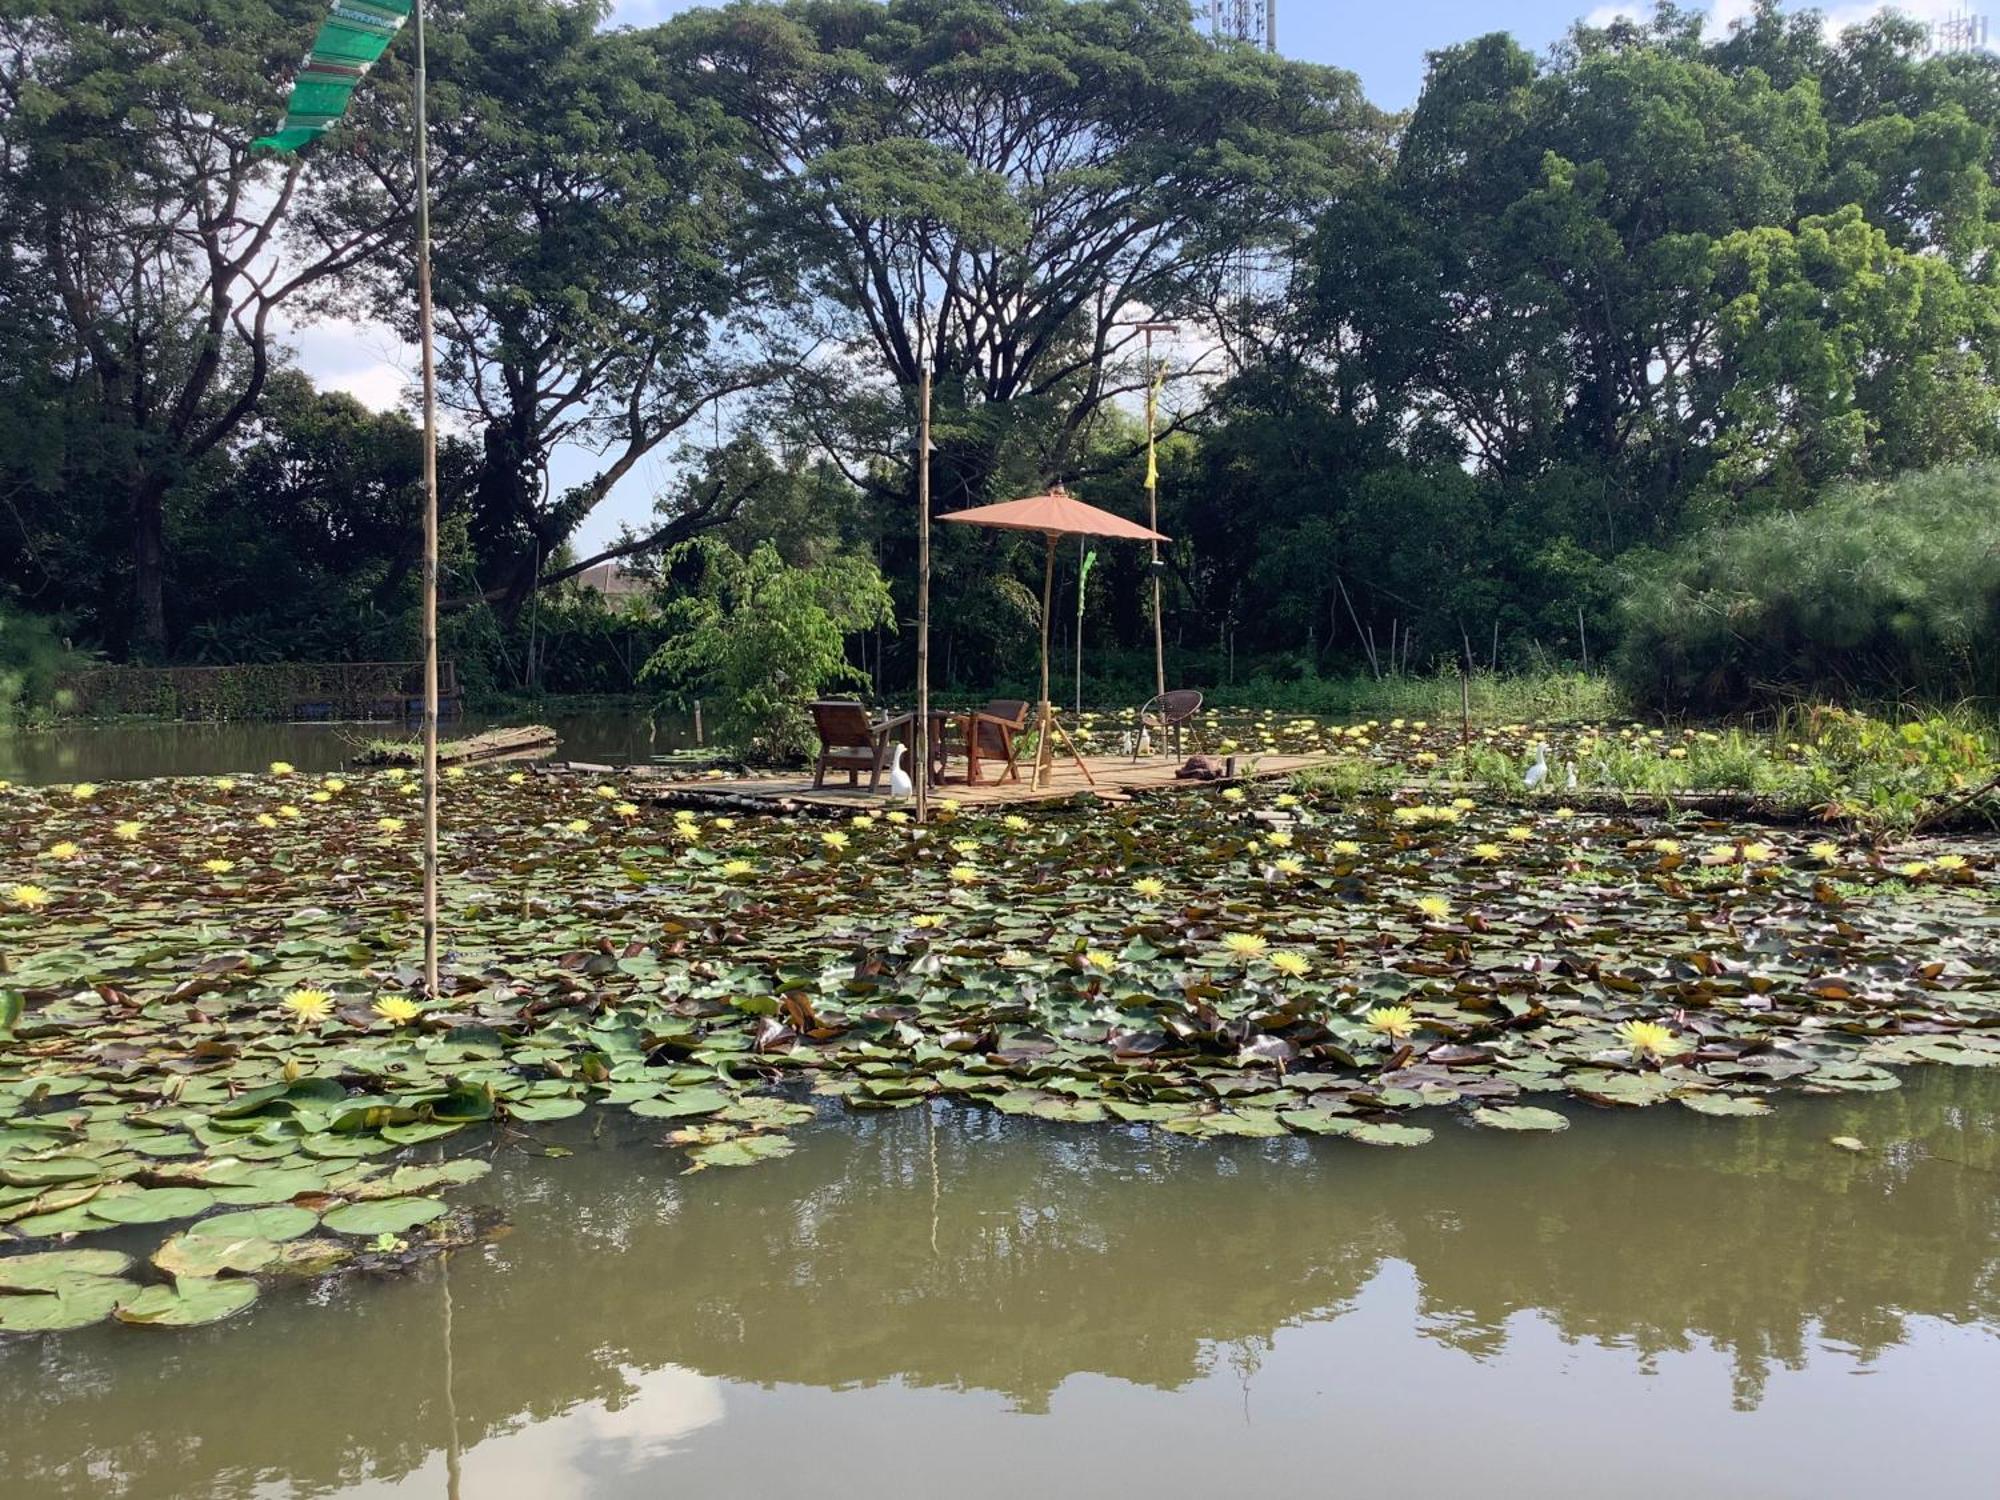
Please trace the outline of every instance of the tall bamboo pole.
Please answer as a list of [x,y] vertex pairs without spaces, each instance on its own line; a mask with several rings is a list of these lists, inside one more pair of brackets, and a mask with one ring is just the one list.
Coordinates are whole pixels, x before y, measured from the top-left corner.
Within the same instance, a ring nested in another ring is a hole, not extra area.
[[[1145,357],[1147,388],[1145,401],[1147,456],[1145,486],[1147,494],[1149,530],[1158,531],[1157,496],[1157,469],[1155,445],[1156,405],[1156,372],[1153,359],[1152,341],[1154,332],[1177,332],[1177,324],[1150,322],[1140,326],[1145,338]],[[1158,541],[1149,541],[1153,623],[1156,663],[1156,695],[1165,694],[1161,575]]]
[[423,397],[423,460],[424,506],[422,585],[422,632],[424,659],[423,764],[423,962],[425,994],[433,1000],[439,996],[438,833],[439,770],[438,765],[439,683],[437,620],[439,557],[439,515],[436,460],[436,385],[430,267],[424,0],[413,5],[416,63],[414,84],[417,257],[417,278]]
[[930,552],[931,528],[929,453],[930,447],[931,375],[927,363],[919,375],[919,403],[917,449],[917,483],[919,514],[918,571],[917,698],[913,737],[916,765],[913,770],[916,821],[921,824],[927,819],[930,763],[929,730],[929,702]]

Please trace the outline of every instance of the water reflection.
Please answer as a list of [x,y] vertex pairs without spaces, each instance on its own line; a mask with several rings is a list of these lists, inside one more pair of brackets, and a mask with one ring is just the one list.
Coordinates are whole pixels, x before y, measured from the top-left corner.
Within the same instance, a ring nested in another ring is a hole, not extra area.
[[[401,725],[386,723],[141,723],[74,726],[0,734],[0,778],[23,784],[53,784],[176,776],[200,776],[251,773],[282,759],[309,773],[344,769],[369,741],[415,732]],[[691,722],[667,714],[653,719],[624,708],[593,713],[540,718],[559,731],[562,758],[610,764],[641,763],[693,744]],[[496,725],[527,722],[521,715],[498,718],[470,715],[446,723],[445,737],[471,734]]]
[[[1723,1420],[1780,1475],[1807,1475],[1841,1437],[1791,1452],[1784,1436],[1857,1399],[1850,1372],[1877,1371],[1865,1394],[1877,1413],[1977,1397],[1936,1374],[1995,1356],[2000,1080],[1940,1068],[1893,1095],[1791,1101],[1770,1119],[1720,1122],[1664,1110],[1590,1117],[1559,1139],[1442,1130],[1436,1145],[1407,1154],[1308,1141],[1214,1143],[1032,1126],[969,1110],[842,1117],[813,1132],[795,1156],[748,1171],[672,1176],[674,1157],[578,1131],[576,1157],[552,1163],[503,1153],[491,1195],[512,1208],[515,1232],[450,1266],[450,1380],[440,1277],[271,1298],[246,1321],[178,1336],[112,1329],[0,1350],[0,1377],[12,1398],[0,1493],[238,1496],[272,1492],[444,1493],[451,1432],[465,1454],[467,1495],[645,1494],[645,1475],[725,1475],[789,1433],[766,1475],[867,1474],[872,1443],[1040,1452],[1035,1434],[1161,1431],[1183,1421],[1304,1424],[1281,1452],[1254,1441],[1216,1479],[1271,1477],[1361,1416],[1380,1429],[1453,1396],[1492,1422],[1509,1400],[1573,1400],[1618,1420]],[[1122,1456],[1134,1493],[1178,1494],[1194,1459],[1168,1451]],[[1485,1453],[1489,1493],[1526,1493],[1540,1447]],[[880,1494],[930,1492],[919,1467],[877,1475]],[[1390,1472],[1436,1471],[1446,1455],[1403,1452]],[[1857,1158],[1825,1144],[1846,1133],[1884,1147]],[[1653,1474],[1630,1443],[1604,1459]],[[763,1482],[690,1493],[781,1494]],[[808,1462],[790,1449],[804,1431],[822,1446]],[[1936,1441],[1918,1469],[1959,1455]],[[1786,1371],[1812,1380],[1773,1400]]]

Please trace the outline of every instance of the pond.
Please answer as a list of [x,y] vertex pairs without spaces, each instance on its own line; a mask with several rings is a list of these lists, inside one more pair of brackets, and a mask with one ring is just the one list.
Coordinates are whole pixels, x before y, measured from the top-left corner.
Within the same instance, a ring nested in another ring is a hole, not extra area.
[[1154,1130],[1075,1129],[944,1104],[805,1126],[795,1154],[748,1171],[683,1174],[654,1131],[598,1113],[541,1132],[576,1152],[556,1160],[504,1143],[472,1195],[506,1209],[513,1232],[405,1277],[274,1292],[227,1324],[179,1332],[106,1327],[0,1346],[0,1384],[10,1393],[0,1490],[14,1500],[62,1496],[345,1497],[932,1496],[1265,1494],[1973,1495],[1992,1492],[1991,1392],[2000,1369],[2000,1074],[1929,1068],[1888,1094],[1797,1100],[1766,1118],[1708,1121],[1677,1111],[1590,1111],[1561,1136],[1517,1136],[1447,1126],[1424,1152],[1381,1152],[1334,1141],[1183,1140]]
[[[309,773],[346,769],[361,749],[373,740],[417,733],[415,728],[391,723],[283,723],[256,721],[197,723],[142,721],[80,725],[0,734],[0,779],[33,785],[162,777],[228,775],[256,771],[276,760],[290,763]],[[634,708],[615,706],[588,712],[528,717],[558,730],[562,758],[609,764],[641,763],[694,744],[692,722],[664,714],[653,720]],[[469,714],[444,721],[442,736],[455,738],[524,722],[522,715],[492,716]]]

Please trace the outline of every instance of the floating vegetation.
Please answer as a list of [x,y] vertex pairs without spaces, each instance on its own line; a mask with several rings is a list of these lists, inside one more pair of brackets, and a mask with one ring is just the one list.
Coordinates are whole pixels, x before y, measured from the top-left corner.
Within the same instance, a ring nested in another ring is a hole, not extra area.
[[[229,1316],[254,1300],[259,1278],[393,1267],[474,1232],[440,1195],[484,1175],[485,1161],[451,1154],[604,1106],[653,1122],[690,1170],[747,1166],[785,1154],[815,1095],[878,1111],[950,1097],[1049,1122],[1149,1127],[1192,1136],[1330,1136],[1369,1146],[1421,1146],[1445,1123],[1527,1133],[1565,1128],[1564,1103],[1763,1114],[1782,1088],[1821,1093],[1892,1089],[1905,1063],[2000,1066],[1992,844],[1972,840],[1889,854],[1846,836],[1581,812],[1553,798],[1529,808],[1234,786],[1073,815],[944,818],[922,829],[889,804],[842,826],[671,813],[647,803],[644,779],[463,770],[445,781],[446,994],[417,993],[415,778],[402,770],[318,778],[277,767],[259,776],[0,792],[0,1315],[0,1331],[51,1331],[103,1320],[176,1327]],[[152,1244],[144,1266],[96,1239]]]

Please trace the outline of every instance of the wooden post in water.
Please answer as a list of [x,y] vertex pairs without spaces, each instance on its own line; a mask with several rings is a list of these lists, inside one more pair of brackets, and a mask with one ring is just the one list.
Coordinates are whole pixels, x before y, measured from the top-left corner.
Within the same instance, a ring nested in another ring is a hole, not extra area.
[[929,717],[930,535],[931,530],[929,462],[931,397],[931,377],[928,358],[919,374],[919,402],[917,448],[917,481],[919,520],[918,541],[918,608],[916,709],[912,735],[915,764],[911,769],[916,821],[921,824],[928,818],[930,774]]
[[423,763],[423,983],[427,998],[439,997],[439,884],[438,865],[439,781],[438,758],[439,692],[438,637],[439,510],[437,483],[437,405],[430,267],[424,11],[423,0],[413,6],[416,63],[414,79],[417,259],[416,265],[422,376],[424,510],[422,580],[422,634],[424,657]]

